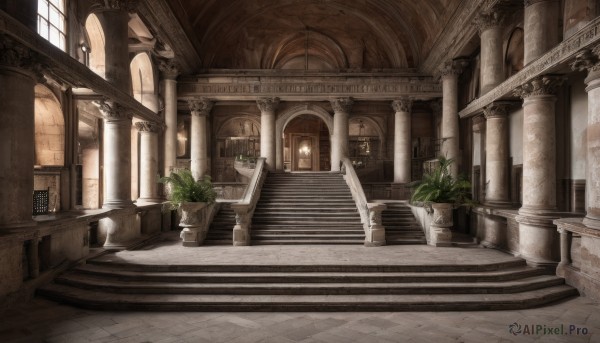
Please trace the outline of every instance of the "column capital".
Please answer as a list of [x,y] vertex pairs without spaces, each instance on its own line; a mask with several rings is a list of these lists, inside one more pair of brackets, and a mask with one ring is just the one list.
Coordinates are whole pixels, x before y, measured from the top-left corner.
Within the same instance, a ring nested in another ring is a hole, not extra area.
[[17,42],[10,37],[4,34],[0,34],[0,67],[16,68],[31,72],[32,78],[41,83],[45,81],[42,73],[42,65],[38,62],[38,58],[37,54],[27,47]]
[[92,12],[113,11],[124,11],[131,12],[135,11],[138,5],[139,0],[94,0],[91,8]]
[[523,99],[527,98],[531,96],[548,95],[554,95],[558,89],[562,84],[564,80],[564,76],[554,75],[543,75],[535,78],[516,88],[513,92],[514,95],[522,98]]
[[395,112],[406,112],[410,113],[412,110],[412,106],[413,100],[410,98],[400,98],[402,99],[393,100],[391,105]]
[[493,8],[493,9],[479,13],[474,20],[473,23],[477,28],[480,35],[485,31],[489,29],[494,27],[498,27],[502,25],[505,17],[505,11],[498,8]]
[[345,98],[341,98],[331,99],[330,102],[332,107],[334,111],[334,113],[350,113],[353,105],[354,103],[353,99],[349,97]]
[[158,133],[164,130],[164,126],[161,124],[153,122],[145,121],[141,121],[143,122],[136,122],[135,125],[138,131],[143,132],[154,133]]
[[439,71],[440,74],[442,78],[452,76],[450,77],[454,77],[460,75],[464,70],[464,68],[468,65],[468,61],[465,59],[456,59],[454,60],[446,61],[442,67]]
[[260,98],[256,100],[257,105],[261,112],[272,112],[276,111],[278,106],[280,102],[280,98],[276,97],[271,97],[273,98]]
[[484,116],[486,120],[492,118],[507,118],[510,108],[514,105],[510,102],[498,101],[490,104],[483,109]]
[[98,101],[94,101],[93,104],[97,106],[104,119],[105,120],[110,122],[115,121],[123,121],[128,120],[130,121],[133,117],[130,110],[122,106],[115,102],[107,100],[102,100]]
[[158,66],[158,67],[163,79],[171,80],[175,80],[178,77],[179,73],[179,67],[177,63],[176,63],[174,59],[169,59],[167,60],[160,60]]
[[210,113],[214,105],[214,102],[210,100],[206,99],[202,99],[198,100],[192,100],[188,101],[188,104],[192,115],[195,116],[208,116]]
[[524,0],[524,7],[527,7],[534,4],[542,2],[549,2],[558,1],[556,0]]
[[570,65],[573,70],[582,71],[588,71],[588,78],[595,79],[600,77],[600,45],[598,45],[592,49],[585,49],[577,53],[574,61]]

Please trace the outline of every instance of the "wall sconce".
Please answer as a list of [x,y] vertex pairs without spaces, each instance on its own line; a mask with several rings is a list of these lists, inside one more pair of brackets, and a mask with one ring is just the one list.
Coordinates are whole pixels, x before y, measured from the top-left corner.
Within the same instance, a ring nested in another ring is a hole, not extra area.
[[299,150],[300,155],[306,157],[310,156],[311,152],[311,150],[308,146],[304,145]]

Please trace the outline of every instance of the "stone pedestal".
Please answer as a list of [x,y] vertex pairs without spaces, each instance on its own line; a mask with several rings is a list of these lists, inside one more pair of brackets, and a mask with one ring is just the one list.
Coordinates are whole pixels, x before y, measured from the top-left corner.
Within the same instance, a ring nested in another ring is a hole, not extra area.
[[276,111],[279,104],[279,98],[262,98],[257,100],[257,105],[261,112],[261,132],[260,147],[261,157],[265,157],[266,161],[266,169],[273,172],[276,168]]
[[166,62],[162,61],[159,65],[162,77],[162,88],[164,103],[164,117],[166,128],[165,126],[164,139],[164,176],[168,176],[177,164],[177,84],[176,79],[178,75],[178,71],[176,66],[172,61]]
[[213,102],[204,99],[199,101],[190,101],[189,104],[192,116],[191,125],[191,148],[190,152],[191,156],[191,170],[192,174],[196,180],[200,180],[203,176],[208,174],[208,159],[207,136],[207,119],[213,106]]
[[481,63],[480,74],[480,94],[484,94],[499,85],[504,79],[503,48],[502,26],[501,25],[503,14],[498,9],[480,14],[477,18],[475,22],[478,28],[481,39],[481,48],[480,59]]
[[411,114],[412,100],[407,98],[403,99],[392,101],[392,106],[395,112],[394,143],[394,183],[407,183],[411,182],[412,152],[411,125]]
[[486,145],[485,149],[486,155],[485,171],[486,179],[485,204],[489,206],[502,207],[509,207],[511,204],[510,200],[509,179],[509,132],[508,111],[510,107],[510,103],[497,102],[490,105],[484,109],[485,118],[487,119],[486,126]]
[[207,233],[207,228],[205,224],[205,219],[204,217],[205,213],[204,209],[207,207],[207,203],[195,202],[188,202],[180,204],[181,218],[179,226],[184,228],[179,235],[182,240],[182,245],[186,247],[193,247],[202,245]]
[[158,137],[158,133],[162,130],[162,126],[151,122],[137,122],[136,126],[140,133],[140,197],[137,202],[139,203],[158,203],[162,201],[158,195]]
[[34,225],[32,218],[33,203],[32,198],[34,187],[33,177],[35,129],[34,116],[34,106],[36,77],[33,68],[34,57],[30,51],[7,37],[0,34],[0,94],[0,190],[0,229]]
[[331,171],[340,172],[340,163],[342,159],[348,156],[349,117],[354,101],[350,98],[340,98],[331,100],[331,105],[334,111],[334,122],[333,133],[331,139]]
[[433,210],[432,219],[430,226],[428,244],[435,246],[450,246],[451,244],[452,234],[450,229],[453,225],[453,205],[448,203],[434,203],[431,205]]
[[524,21],[524,64],[526,65],[535,60],[544,54],[559,43],[559,11],[560,1],[556,0],[525,0]]
[[236,214],[236,224],[233,229],[233,246],[250,246],[250,231],[249,233],[250,224],[249,205],[235,203],[230,206]]
[[129,244],[141,235],[140,227],[136,219],[136,207],[131,207],[120,211],[118,215],[114,215],[100,220],[98,228],[99,232],[98,234],[100,242],[103,238],[104,242],[103,248],[111,250],[119,250],[126,249]]
[[458,77],[466,65],[466,61],[457,60],[446,63],[444,67],[441,71],[443,93],[442,104],[442,120],[441,131],[442,138],[441,155],[454,161],[450,167],[451,174],[455,177],[458,175],[459,159],[459,129],[458,106]]

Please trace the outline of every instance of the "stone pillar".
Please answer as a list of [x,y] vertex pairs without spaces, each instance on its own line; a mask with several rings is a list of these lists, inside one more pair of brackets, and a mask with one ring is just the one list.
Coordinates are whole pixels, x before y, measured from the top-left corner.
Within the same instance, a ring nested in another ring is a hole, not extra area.
[[276,96],[275,98],[262,98],[257,100],[257,105],[261,112],[261,127],[260,150],[260,156],[266,158],[265,165],[267,170],[272,171],[276,170],[276,111],[280,101]]
[[552,220],[557,218],[552,216],[556,209],[556,159],[555,114],[555,92],[562,82],[562,78],[550,76],[540,76],[514,90],[516,95],[520,96],[524,99],[523,152],[523,204],[516,219],[519,224],[519,239],[520,253],[531,265],[550,266],[555,266],[559,258],[558,234]]
[[459,129],[458,106],[458,76],[462,73],[463,69],[466,65],[466,62],[461,60],[454,60],[446,63],[441,72],[443,97],[442,100],[442,126],[441,131],[442,137],[441,156],[454,160],[450,168],[451,175],[455,177],[458,175],[459,159],[460,155],[459,146]]
[[503,14],[499,11],[493,10],[479,15],[475,21],[477,27],[481,38],[481,45],[480,59],[481,63],[480,72],[480,94],[483,95],[504,81],[503,45],[502,28],[501,24]]
[[559,43],[559,0],[525,0],[524,21],[524,66],[537,59]]
[[105,190],[103,208],[114,209],[124,208],[132,206],[131,195],[131,139],[132,117],[131,113],[114,102],[106,101],[100,101],[96,103],[104,119],[103,157],[104,185]]
[[164,143],[164,175],[168,176],[177,164],[177,83],[176,79],[179,73],[177,67],[173,61],[169,60],[168,62],[162,61],[160,62],[159,67],[162,78],[162,88],[164,103],[164,118],[165,122]]
[[510,103],[500,102],[496,102],[491,104],[484,109],[484,115],[487,120],[486,125],[486,144],[485,148],[486,154],[485,172],[486,178],[485,204],[490,206],[501,207],[506,207],[510,206],[509,175],[509,132],[508,111],[510,107]]
[[354,101],[350,98],[338,98],[330,101],[334,112],[334,121],[333,134],[331,138],[331,171],[340,172],[340,163],[342,159],[348,156],[349,119],[349,117]]
[[588,75],[585,81],[587,85],[586,91],[588,92],[588,111],[587,144],[586,179],[586,216],[583,221],[586,226],[596,229],[600,229],[600,46],[596,46],[592,51],[585,50],[577,55],[576,60],[572,65],[575,70],[588,70]]
[[392,106],[395,112],[394,157],[394,183],[407,183],[411,182],[412,145],[411,132],[411,114],[412,100],[407,98],[392,101]]
[[162,201],[158,195],[158,181],[157,177],[158,173],[158,134],[162,129],[161,125],[151,122],[137,122],[136,126],[140,133],[140,196],[137,203],[158,203]]
[[31,51],[17,43],[7,36],[0,34],[0,159],[0,190],[0,223],[0,228],[9,228],[33,225],[32,214],[33,205],[32,196],[34,188],[33,168],[34,164],[34,143],[35,139],[34,102],[35,98],[34,89],[37,78],[34,72],[35,66],[35,56]]
[[191,123],[191,170],[192,174],[196,180],[200,180],[203,176],[208,174],[208,159],[207,136],[207,119],[214,104],[214,102],[204,99],[198,101],[194,100],[189,102],[189,106],[192,114]]

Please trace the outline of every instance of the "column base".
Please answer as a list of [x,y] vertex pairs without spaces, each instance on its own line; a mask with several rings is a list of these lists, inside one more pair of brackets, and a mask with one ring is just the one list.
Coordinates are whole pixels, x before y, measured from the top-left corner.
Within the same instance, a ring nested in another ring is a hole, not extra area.
[[102,209],[123,209],[136,207],[135,206],[132,200],[119,200],[117,201],[110,201],[103,203]]
[[160,198],[138,198],[135,203],[138,206],[142,205],[146,205],[159,204],[164,202],[167,200]]
[[439,247],[447,247],[452,246],[452,233],[449,227],[436,227],[438,226],[430,226],[429,235],[428,245]]
[[556,268],[560,260],[560,238],[556,227],[552,221],[559,218],[555,216],[533,216],[519,215],[515,218],[519,225],[519,255],[527,261],[528,265],[547,268]]
[[484,206],[498,208],[509,208],[513,207],[513,203],[507,200],[485,200],[484,202]]
[[600,230],[600,219],[591,218],[586,216],[583,220],[582,223],[587,227]]

